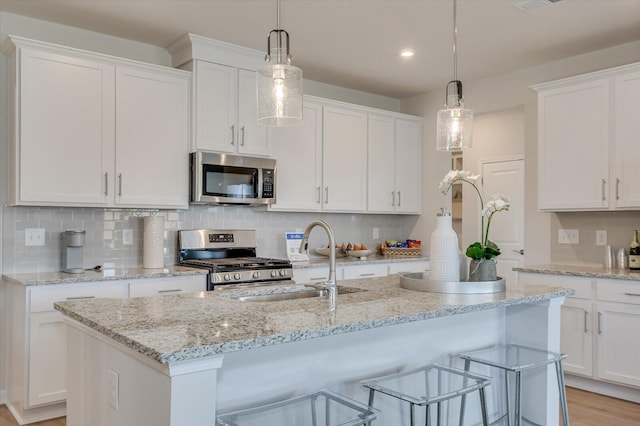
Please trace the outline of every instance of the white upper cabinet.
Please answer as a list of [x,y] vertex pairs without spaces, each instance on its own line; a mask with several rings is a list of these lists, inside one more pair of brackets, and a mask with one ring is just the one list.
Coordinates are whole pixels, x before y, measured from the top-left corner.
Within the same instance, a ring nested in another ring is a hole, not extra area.
[[397,214],[416,214],[420,212],[421,204],[420,184],[421,178],[421,145],[422,123],[419,118],[305,95],[302,125],[283,128],[270,128],[268,136],[274,156],[278,160],[276,203],[268,207],[274,211],[304,211],[349,212]]
[[64,47],[12,37],[16,49],[10,54],[10,77],[14,83],[11,102],[16,107],[11,112],[12,142],[10,146],[10,202],[15,205],[172,208],[188,208],[188,165],[190,73],[106,56]]
[[332,107],[325,107],[323,113],[323,186],[322,190],[323,210],[329,211],[352,212],[366,212],[367,180],[367,115],[363,112],[344,108]]
[[14,129],[11,157],[12,179],[14,183],[11,187],[12,204],[37,205],[72,205],[76,204],[107,205],[108,201],[105,195],[107,181],[112,178],[114,127],[114,66],[89,60],[23,47],[11,58],[10,73],[15,73],[15,82],[12,103],[15,107],[11,121]]
[[266,156],[270,155],[267,137],[267,127],[257,125],[256,82],[256,72],[200,60],[196,60],[194,68],[194,87],[195,111],[194,119],[195,137],[193,150],[198,150]]
[[157,206],[185,208],[188,201],[188,139],[190,122],[189,117],[189,80],[185,78],[177,78],[173,75],[163,75],[158,73],[119,66],[116,71],[116,166],[115,175],[117,179],[116,194],[116,204],[120,206]]
[[269,210],[300,211],[317,211],[321,209],[322,165],[322,105],[305,100],[303,108],[303,121],[301,125],[290,127],[274,127],[269,129],[269,139],[271,143],[272,152],[277,161],[276,203],[269,206]]
[[640,154],[640,149],[634,138],[640,128],[638,112],[640,105],[640,65],[636,64],[539,85],[532,88],[538,92],[538,206],[540,210],[561,211],[623,209],[640,209],[640,190],[637,183],[640,173],[636,164]]
[[613,123],[613,176],[615,188],[613,195],[614,206],[618,208],[640,208],[640,144],[639,140],[640,130],[640,65],[636,71],[615,77],[613,89],[614,102],[612,119]]
[[420,214],[421,209],[421,147],[422,127],[420,121],[394,118],[385,116],[369,115],[368,130],[368,212]]

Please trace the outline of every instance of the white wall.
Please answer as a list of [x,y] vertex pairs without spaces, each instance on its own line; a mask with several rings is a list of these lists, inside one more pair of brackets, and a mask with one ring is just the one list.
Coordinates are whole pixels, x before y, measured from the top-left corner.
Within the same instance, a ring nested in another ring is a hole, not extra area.
[[[640,61],[640,40],[621,45],[476,81],[464,81],[464,68],[461,73],[465,91],[465,103],[476,115],[495,114],[499,117],[500,111],[516,107],[522,109],[524,126],[523,146],[504,147],[511,154],[522,154],[525,158],[525,248],[527,264],[548,263],[553,260],[550,256],[552,213],[537,213],[537,102],[535,93],[529,89],[530,85]],[[424,117],[423,213],[412,233],[417,239],[420,235],[426,242],[435,227],[435,216],[443,202],[439,202],[438,182],[450,168],[449,154],[435,152],[435,133],[436,113],[443,105],[445,81],[442,89],[407,99],[402,101],[402,112]],[[477,167],[476,159],[486,159],[504,155],[505,151],[494,152],[495,147],[476,144],[464,157],[466,167]],[[471,241],[477,233],[472,221],[467,220],[464,225],[463,241]],[[466,157],[474,159],[469,163]]]

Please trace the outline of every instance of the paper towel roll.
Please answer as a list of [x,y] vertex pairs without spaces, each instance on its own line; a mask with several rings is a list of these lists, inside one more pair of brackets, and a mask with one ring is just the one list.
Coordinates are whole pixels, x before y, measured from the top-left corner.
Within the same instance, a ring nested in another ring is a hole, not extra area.
[[143,218],[143,268],[163,268],[164,266],[163,250],[164,224],[164,218],[160,216],[147,216]]

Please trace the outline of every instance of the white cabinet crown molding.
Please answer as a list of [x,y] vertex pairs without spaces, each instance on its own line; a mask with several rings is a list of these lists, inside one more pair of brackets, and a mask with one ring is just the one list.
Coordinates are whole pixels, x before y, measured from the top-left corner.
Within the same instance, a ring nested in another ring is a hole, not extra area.
[[260,51],[208,38],[191,33],[187,33],[167,48],[172,57],[172,65],[175,67],[181,67],[192,60],[203,60],[224,65],[227,65],[254,71],[264,63],[265,52]]
[[544,90],[548,90],[565,87],[569,84],[584,82],[589,82],[599,80],[603,78],[609,78],[629,72],[632,72],[640,66],[640,62],[636,62],[620,66],[578,75],[572,76],[537,84],[530,86],[531,89],[537,92]]
[[142,70],[153,71],[161,71],[164,73],[186,76],[190,76],[191,72],[180,69],[128,59],[118,57],[105,54],[47,42],[36,40],[13,35],[9,35],[2,47],[2,51],[8,56],[14,53],[15,50],[21,48],[32,48],[37,50],[69,56],[81,59],[87,59],[111,65],[120,66],[136,67]]

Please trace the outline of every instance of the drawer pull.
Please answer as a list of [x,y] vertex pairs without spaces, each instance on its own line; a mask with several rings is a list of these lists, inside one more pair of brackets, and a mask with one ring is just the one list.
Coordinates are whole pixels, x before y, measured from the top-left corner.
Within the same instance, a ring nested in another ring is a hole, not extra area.
[[598,333],[599,335],[602,334],[602,326],[601,328],[602,322],[602,313],[600,312],[598,312]]
[[80,300],[93,299],[96,297],[94,296],[79,296],[77,297],[67,297],[66,300]]
[[180,292],[183,290],[181,289],[168,289],[166,290],[158,290],[158,293],[167,293]]
[[585,334],[588,333],[588,325],[587,327],[588,321],[587,323],[588,312],[586,311],[584,311],[584,332]]
[[364,273],[359,275],[362,277],[373,276],[375,276],[375,273]]
[[636,296],[640,297],[640,293],[633,293],[625,292],[624,294],[628,296]]

